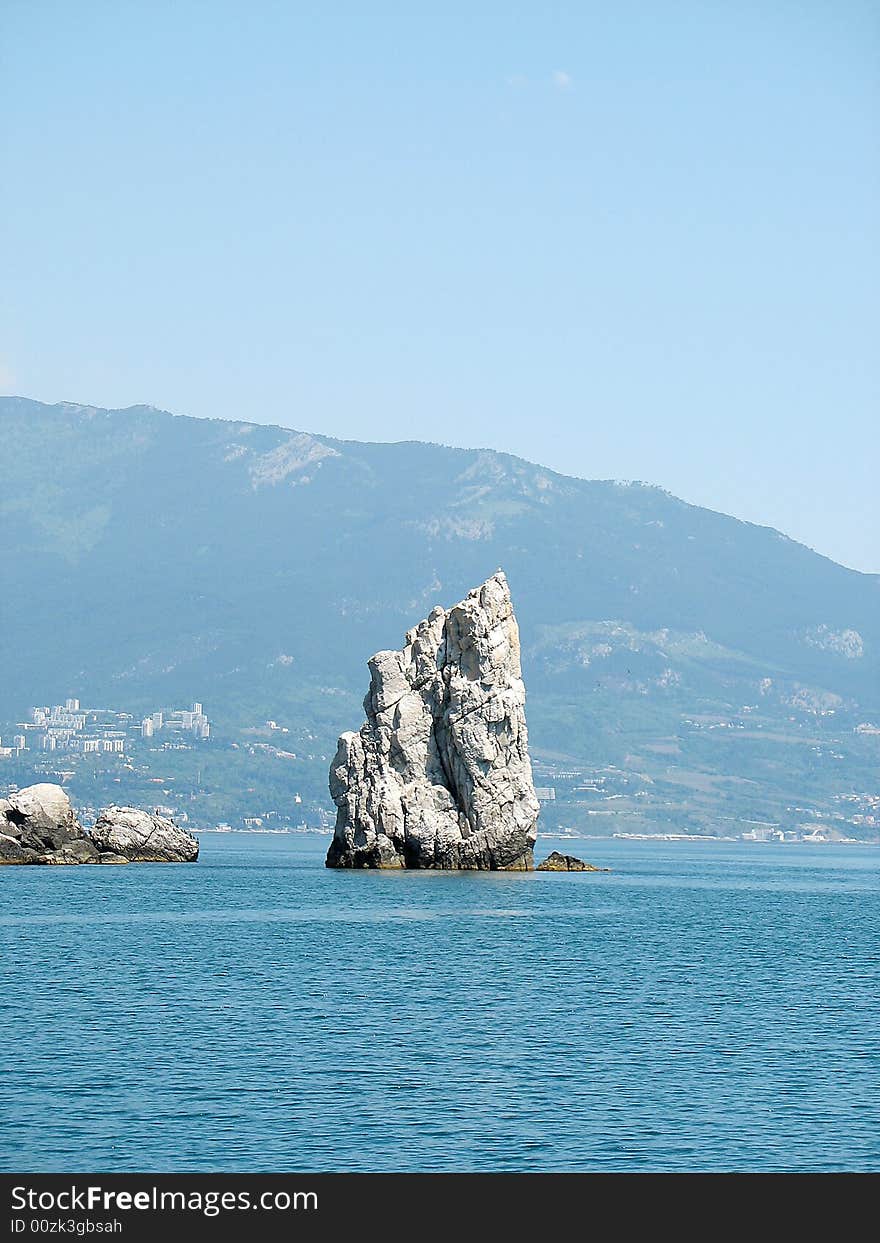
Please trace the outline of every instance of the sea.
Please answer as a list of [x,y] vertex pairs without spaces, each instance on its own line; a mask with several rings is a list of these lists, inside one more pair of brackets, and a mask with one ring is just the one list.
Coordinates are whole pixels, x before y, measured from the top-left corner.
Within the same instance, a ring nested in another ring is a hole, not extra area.
[[205,834],[199,864],[1,868],[0,873],[0,1168],[7,1172],[630,1171],[863,1171],[880,1169],[880,847],[830,844],[539,840],[539,856],[558,847],[611,871],[585,874],[343,872],[323,868],[327,839],[307,835]]

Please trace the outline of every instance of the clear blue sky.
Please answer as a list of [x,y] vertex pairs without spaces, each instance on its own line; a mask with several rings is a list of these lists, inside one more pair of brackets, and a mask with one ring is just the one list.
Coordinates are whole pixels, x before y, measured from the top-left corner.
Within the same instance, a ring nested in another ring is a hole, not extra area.
[[878,416],[878,117],[880,113],[880,9],[853,0],[551,3],[323,3],[4,0],[0,6],[3,209],[0,286],[0,391],[107,406],[149,403],[181,413],[275,422],[352,439],[418,439],[502,448],[575,475],[649,480],[695,502],[776,527],[852,567],[880,572],[880,420]]

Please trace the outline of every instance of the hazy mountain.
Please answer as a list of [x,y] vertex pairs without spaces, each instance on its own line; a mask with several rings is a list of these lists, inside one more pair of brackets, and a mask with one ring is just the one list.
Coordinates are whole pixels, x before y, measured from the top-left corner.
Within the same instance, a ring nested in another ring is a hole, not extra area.
[[[377,648],[398,645],[405,630],[438,602],[449,605],[500,565],[507,572],[520,618],[533,745],[548,764],[644,766],[655,783],[661,767],[781,788],[805,765],[818,789],[861,787],[876,760],[877,745],[854,727],[880,717],[880,577],[849,571],[774,531],[692,506],[653,486],[572,479],[508,455],[419,443],[363,444],[248,423],[178,417],[146,407],[116,411],[0,398],[5,467],[0,495],[3,581],[1,721],[67,694],[140,708],[196,696],[228,730],[285,716],[316,735],[320,749],[331,752],[339,727],[357,727],[367,658]],[[816,730],[847,738],[847,758],[816,774]],[[707,744],[712,718],[734,719],[723,742]],[[735,729],[746,735],[764,730],[760,748],[730,746]],[[773,729],[792,735],[771,758]]]

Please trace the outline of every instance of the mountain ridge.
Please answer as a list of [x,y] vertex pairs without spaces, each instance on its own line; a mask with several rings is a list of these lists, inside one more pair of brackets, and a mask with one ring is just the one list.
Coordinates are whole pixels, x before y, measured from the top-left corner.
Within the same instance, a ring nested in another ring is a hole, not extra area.
[[607,485],[624,488],[638,488],[657,493],[688,508],[717,516],[777,536],[846,571],[880,583],[880,572],[861,571],[840,562],[769,524],[757,522],[689,501],[661,485],[644,480],[594,476],[570,475],[516,454],[486,446],[469,447],[416,438],[386,441],[362,441],[352,438],[341,438],[304,428],[295,428],[279,423],[260,423],[245,419],[237,420],[219,416],[183,414],[145,403],[119,408],[99,407],[65,400],[51,403],[18,395],[0,395],[0,414],[3,414],[3,403],[14,403],[61,413],[116,416],[147,415],[168,419],[252,429],[267,429],[291,437],[304,436],[331,447],[348,447],[404,448],[416,446],[464,454],[487,455],[538,470],[563,481]]

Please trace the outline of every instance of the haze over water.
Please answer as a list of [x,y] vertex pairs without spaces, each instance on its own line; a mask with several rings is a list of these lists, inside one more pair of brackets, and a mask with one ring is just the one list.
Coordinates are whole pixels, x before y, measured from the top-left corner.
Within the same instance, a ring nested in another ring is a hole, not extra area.
[[564,847],[613,870],[609,875],[348,873],[323,869],[324,839],[241,835],[204,836],[199,865],[3,869],[0,914],[0,1023],[8,1053],[0,1080],[0,1169],[33,1171],[848,1170],[880,1169],[880,847],[594,841]]

